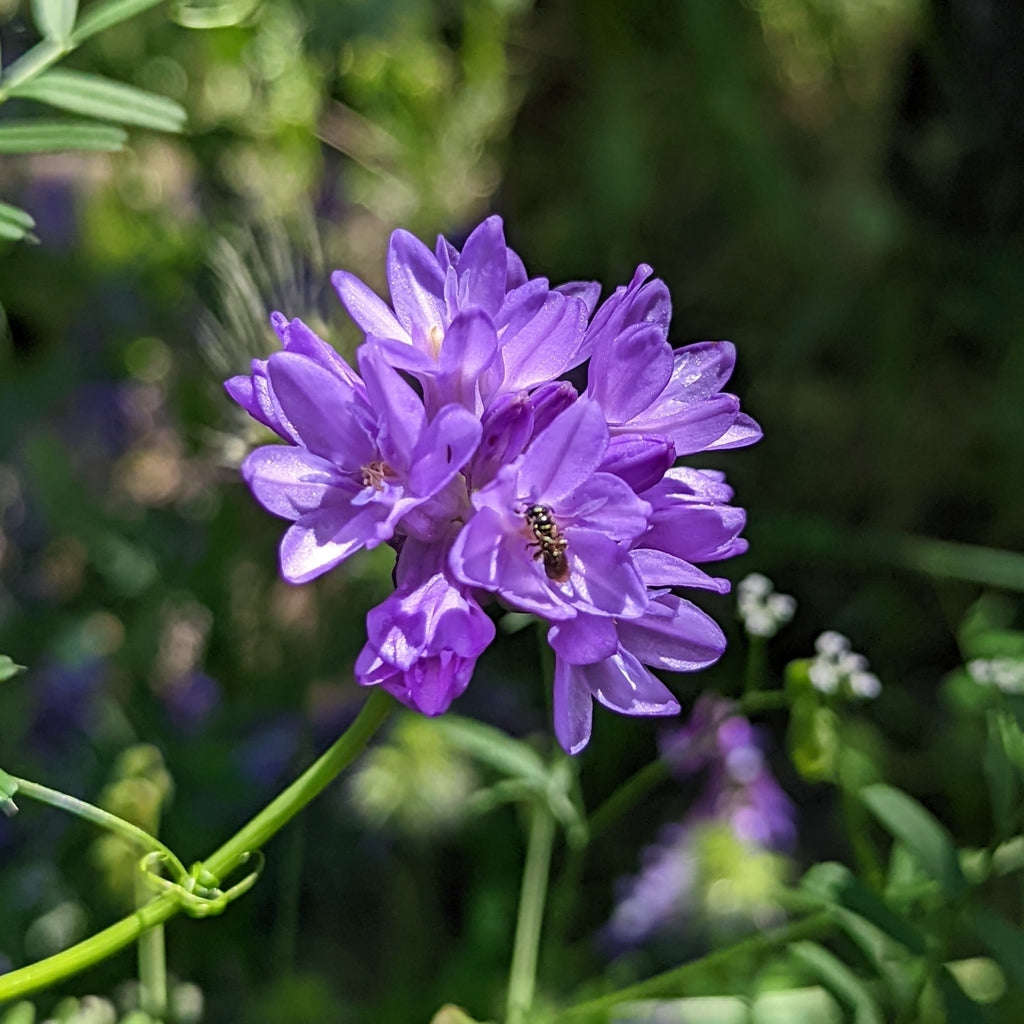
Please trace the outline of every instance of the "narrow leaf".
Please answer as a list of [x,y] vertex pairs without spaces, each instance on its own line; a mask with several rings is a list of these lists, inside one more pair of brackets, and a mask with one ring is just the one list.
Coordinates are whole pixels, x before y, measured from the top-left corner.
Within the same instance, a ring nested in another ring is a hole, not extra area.
[[4,70],[0,82],[0,98],[22,83],[44,70],[59,59],[67,51],[61,44],[50,38],[44,38],[14,61]]
[[173,100],[90,73],[58,69],[48,71],[13,90],[12,95],[35,100],[76,113],[99,119],[141,126],[163,131],[178,132],[183,129],[186,119],[186,111]]
[[249,17],[258,5],[259,0],[213,0],[213,2],[197,2],[197,0],[178,0],[171,8],[171,18],[184,27],[195,29],[207,29],[236,26]]
[[42,35],[63,44],[69,41],[77,12],[78,0],[32,0],[33,19]]
[[850,912],[867,921],[890,938],[898,942],[914,953],[924,955],[926,951],[925,939],[912,925],[893,910],[873,891],[866,886],[844,865],[833,862],[824,862],[811,867],[800,882],[802,889]]
[[977,909],[971,915],[971,923],[975,932],[984,943],[1003,970],[1012,980],[1020,991],[1024,993],[1024,931],[1006,920],[984,909]]
[[1016,738],[1016,746],[1020,748],[1020,731],[1010,715],[1005,712],[990,712],[987,716],[988,735],[983,761],[984,772],[988,786],[996,839],[1001,840],[1008,838],[1013,825],[1020,787],[1020,770],[1011,759],[1010,751]]
[[[24,237],[29,234],[35,225],[34,219],[26,212],[16,207],[0,202],[0,238],[16,240]],[[0,656],[0,681],[10,677],[3,674],[3,660],[5,656]],[[0,336],[2,338],[4,319],[0,310]]]
[[883,784],[874,784],[860,790],[860,797],[868,808],[889,831],[910,849],[928,874],[939,883],[943,893],[947,898],[955,898],[962,894],[966,886],[959,864],[955,847],[949,834],[933,815],[911,797],[899,790]]
[[991,1019],[980,1006],[968,997],[953,974],[944,966],[937,978],[938,988],[942,995],[946,1013],[946,1024],[991,1024]]
[[116,151],[124,147],[127,137],[122,129],[103,124],[75,121],[59,121],[28,120],[24,121],[7,121],[0,125],[0,154],[48,152],[72,150]]
[[121,22],[129,19],[158,4],[162,0],[101,0],[99,2],[91,4],[79,19],[71,37],[72,43],[75,47],[91,36]]
[[817,943],[806,941],[793,944],[790,948],[790,953],[807,968],[812,971],[839,1000],[854,1009],[855,1024],[883,1024],[883,1019],[876,1001],[864,981],[833,954]]
[[13,778],[0,768],[0,810],[8,816],[12,816],[16,813],[18,809],[13,799],[18,789],[18,784]]

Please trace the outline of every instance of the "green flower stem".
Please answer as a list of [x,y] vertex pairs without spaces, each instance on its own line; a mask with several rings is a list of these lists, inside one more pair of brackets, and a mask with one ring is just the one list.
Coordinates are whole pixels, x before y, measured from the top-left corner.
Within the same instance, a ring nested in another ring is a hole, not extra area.
[[[140,934],[137,945],[138,971],[140,986],[140,1006],[143,1012],[155,1021],[163,1021],[168,1009],[168,993],[164,928],[161,923]],[[137,905],[142,906],[152,897],[140,874],[136,876],[136,895]]]
[[72,796],[24,779],[8,776],[16,785],[17,793],[74,815],[117,834],[129,842],[139,845],[145,850],[160,853],[177,875],[176,882],[185,879],[188,873],[178,858],[168,847],[146,831],[123,819],[104,810]]
[[546,1015],[538,1020],[538,1024],[558,1024],[587,1019],[606,1020],[610,1009],[625,1002],[662,997],[679,997],[688,984],[696,980],[705,979],[731,960],[760,957],[793,942],[826,934],[833,927],[833,919],[829,911],[822,911],[769,932],[760,933],[628,987]]
[[745,672],[745,694],[752,694],[762,690],[767,674],[767,645],[764,637],[749,635]]
[[530,805],[530,825],[508,989],[506,1024],[525,1024],[533,1004],[540,939],[556,823],[547,804],[539,800]]
[[[204,864],[205,869],[219,879],[225,878],[245,862],[249,856],[285,825],[354,760],[386,718],[393,705],[392,699],[382,691],[375,690],[354,722],[338,740],[290,786],[213,854]],[[120,921],[75,946],[37,963],[0,976],[0,1004],[54,984],[111,956],[138,939],[142,933],[174,916],[183,908],[175,893],[169,892],[156,898]]]

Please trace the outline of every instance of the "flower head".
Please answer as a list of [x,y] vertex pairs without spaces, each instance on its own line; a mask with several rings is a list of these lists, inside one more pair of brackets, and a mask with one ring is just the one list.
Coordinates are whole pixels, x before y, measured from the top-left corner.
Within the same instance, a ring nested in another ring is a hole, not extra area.
[[[761,432],[724,390],[736,355],[727,342],[704,342],[673,351],[667,339],[671,307],[667,287],[645,266],[598,307],[598,285],[576,282],[553,288],[545,278],[532,278],[506,244],[501,219],[492,216],[475,228],[460,251],[441,237],[433,251],[404,230],[393,233],[387,257],[390,303],[345,270],[332,276],[340,299],[365,336],[353,367],[301,321],[271,316],[283,349],[226,384],[232,398],[284,442],[255,449],[242,466],[243,475],[263,507],[290,522],[281,544],[281,574],[293,584],[314,579],[361,549],[387,544],[399,552],[395,592],[368,615],[368,639],[355,667],[360,683],[382,686],[409,706],[431,716],[443,712],[468,684],[478,657],[495,634],[482,599],[546,620],[555,657],[555,728],[561,744],[575,753],[589,739],[592,700],[628,715],[674,715],[680,705],[652,670],[691,671],[719,658],[725,639],[715,622],[671,588],[729,589],[697,565],[743,552],[743,517],[720,473],[674,467],[679,455],[750,444]],[[562,375],[589,360],[586,392],[581,395]]]

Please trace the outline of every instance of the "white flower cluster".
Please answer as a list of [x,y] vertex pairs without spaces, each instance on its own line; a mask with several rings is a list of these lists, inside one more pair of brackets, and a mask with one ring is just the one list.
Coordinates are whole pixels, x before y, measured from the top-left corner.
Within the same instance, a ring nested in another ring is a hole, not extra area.
[[737,603],[739,615],[746,631],[750,636],[765,639],[773,637],[781,627],[791,621],[796,609],[796,601],[792,596],[774,592],[773,582],[761,573],[753,573],[741,580],[737,586]]
[[982,685],[990,685],[1007,693],[1014,694],[1024,693],[1024,659],[1011,657],[999,657],[991,659],[974,659],[967,664],[967,670],[974,681]]
[[822,693],[831,694],[838,692],[844,684],[851,695],[863,699],[874,699],[881,691],[881,685],[877,676],[868,671],[868,661],[863,655],[852,652],[849,639],[835,631],[826,631],[817,638],[815,645],[816,655],[809,668],[809,675],[812,685]]

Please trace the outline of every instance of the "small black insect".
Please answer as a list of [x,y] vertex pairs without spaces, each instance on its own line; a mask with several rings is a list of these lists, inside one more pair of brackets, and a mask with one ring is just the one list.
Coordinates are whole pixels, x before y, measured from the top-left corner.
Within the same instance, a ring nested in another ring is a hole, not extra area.
[[547,506],[535,503],[525,510],[524,515],[534,537],[538,548],[535,558],[542,558],[545,571],[548,578],[560,584],[569,580],[569,567],[565,553],[567,544],[551,514],[551,509]]

